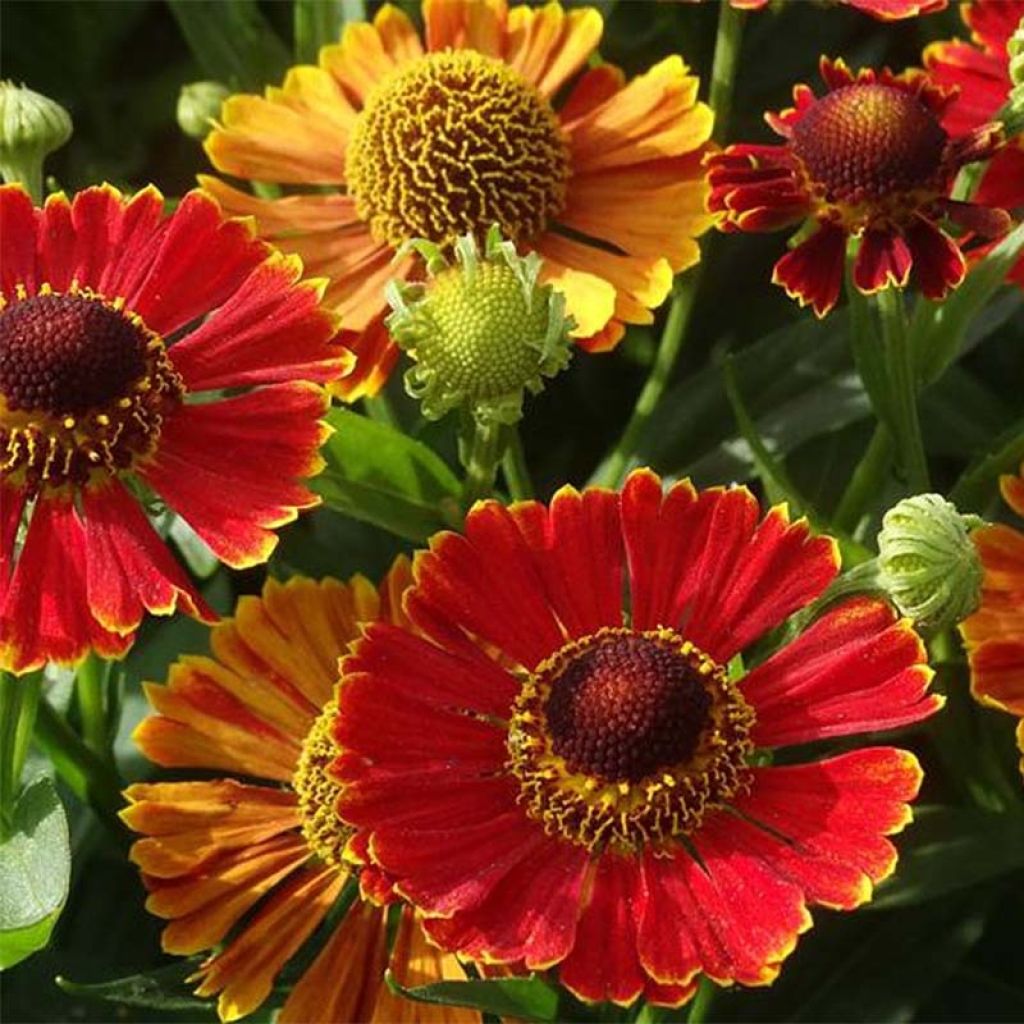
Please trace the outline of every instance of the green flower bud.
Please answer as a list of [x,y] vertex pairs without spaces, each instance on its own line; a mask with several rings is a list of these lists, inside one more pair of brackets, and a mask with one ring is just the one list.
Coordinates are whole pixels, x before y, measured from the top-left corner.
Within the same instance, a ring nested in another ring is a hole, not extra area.
[[176,112],[177,123],[183,132],[190,137],[201,140],[205,138],[213,126],[212,121],[220,116],[222,103],[230,94],[230,90],[224,85],[215,81],[200,81],[182,86],[177,103]]
[[65,143],[71,137],[72,125],[70,116],[62,106],[35,91],[4,80],[0,85],[0,174],[5,182],[22,182],[37,201],[41,199],[42,167],[45,157]]
[[924,631],[939,631],[951,627],[972,613],[979,605],[983,572],[979,556],[969,533],[983,522],[979,517],[961,515],[953,504],[936,494],[924,494],[904,499],[886,513],[879,536],[878,581],[898,609]]
[[469,409],[480,422],[515,423],[521,416],[524,391],[540,392],[544,377],[553,376],[567,365],[572,349],[569,333],[574,323],[565,313],[564,298],[550,286],[537,284],[542,262],[535,253],[520,258],[511,242],[503,240],[496,225],[489,230],[482,258],[471,235],[459,238],[455,245],[456,266],[448,263],[437,246],[419,239],[408,244],[426,259],[428,280],[417,284],[391,282],[386,293],[393,311],[386,322],[394,341],[416,361],[404,376],[408,393],[421,400],[424,416],[435,420],[457,406]]

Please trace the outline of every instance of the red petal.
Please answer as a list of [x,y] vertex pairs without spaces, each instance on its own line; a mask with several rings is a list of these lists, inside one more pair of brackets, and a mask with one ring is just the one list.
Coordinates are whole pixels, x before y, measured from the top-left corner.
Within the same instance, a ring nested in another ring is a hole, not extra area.
[[26,491],[19,489],[6,479],[0,477],[0,610],[3,606],[11,575],[14,569],[14,545],[28,496]]
[[940,300],[952,289],[960,284],[966,274],[966,265],[963,255],[955,242],[933,224],[919,216],[905,232],[913,257],[914,280],[924,296],[934,300]]
[[239,290],[197,329],[170,349],[170,357],[191,392],[285,382],[298,379],[324,383],[346,372],[354,359],[341,345],[331,343],[335,325],[332,318],[320,308],[318,287],[311,284],[298,285],[302,270],[299,259],[274,254],[250,274]]
[[29,295],[34,295],[42,282],[38,276],[36,261],[37,229],[37,215],[30,197],[21,185],[0,185],[0,236],[3,240],[3,258],[0,262],[0,291],[7,300],[16,298],[16,289],[19,284],[24,286]]
[[895,727],[925,719],[941,706],[941,699],[926,693],[933,672],[927,666],[925,648],[906,619],[898,622],[886,603],[870,598],[856,598],[828,612],[804,633],[749,673],[741,683],[743,695],[753,705],[757,717],[752,736],[757,745],[770,747],[801,743],[828,737]]
[[354,332],[343,329],[337,340],[353,352],[356,360],[353,370],[333,385],[332,392],[347,401],[352,402],[362,397],[375,395],[387,380],[398,358],[399,350],[392,340],[379,316],[362,332]]
[[646,895],[641,884],[639,863],[633,858],[606,851],[598,857],[587,900],[579,920],[575,944],[559,970],[559,980],[577,996],[591,1002],[611,1001],[621,1005],[630,1005],[644,990],[647,977],[641,966],[637,950],[638,922],[645,912]]
[[24,543],[0,612],[3,641],[0,647],[0,666],[20,674],[38,668],[47,661],[68,664],[76,662],[91,649],[106,658],[122,657],[134,638],[108,632],[93,618],[88,604],[86,588],[86,544],[82,525],[70,501],[54,498],[40,498],[36,503]]
[[910,272],[912,261],[909,247],[902,237],[893,230],[868,229],[863,234],[854,264],[854,281],[858,289],[865,294],[871,294],[891,285],[901,288],[906,285]]
[[40,221],[38,243],[41,279],[49,283],[55,291],[64,292],[68,290],[75,274],[75,254],[76,234],[72,216],[72,206],[63,193],[49,195],[45,203]]
[[801,307],[811,304],[817,317],[822,318],[833,308],[838,300],[842,283],[845,263],[846,231],[833,224],[827,223],[821,225],[815,234],[785,255],[775,264],[772,281],[785,289],[790,298],[796,299]]
[[94,615],[105,628],[122,634],[136,630],[146,611],[160,615],[171,614],[179,607],[188,614],[208,622],[216,621],[216,615],[204,602],[154,531],[136,501],[114,477],[100,488],[86,488],[82,493],[83,514],[85,530],[88,599]]

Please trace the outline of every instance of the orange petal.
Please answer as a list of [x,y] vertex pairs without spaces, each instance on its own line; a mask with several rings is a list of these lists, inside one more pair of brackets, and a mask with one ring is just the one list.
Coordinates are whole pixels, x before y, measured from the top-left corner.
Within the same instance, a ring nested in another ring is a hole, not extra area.
[[424,0],[422,11],[426,29],[427,50],[434,52],[446,49],[472,49],[490,57],[503,58],[507,12],[506,0]]
[[1005,475],[1000,477],[1000,489],[1005,500],[1019,515],[1024,516],[1024,468],[1022,468],[1022,475],[1017,476]]
[[[320,64],[361,107],[365,104],[367,97],[381,80],[393,72],[403,59],[389,52],[376,25],[363,22],[351,22],[345,25],[340,43],[321,48],[319,59]],[[396,23],[392,12],[386,19],[389,31],[395,28]]]
[[559,115],[564,127],[568,128],[572,123],[603,104],[625,86],[625,76],[621,69],[611,64],[601,64],[586,71],[576,83],[559,111]]
[[576,9],[566,13],[558,3],[553,2],[537,9],[524,5],[513,8],[508,16],[508,44],[505,58],[508,64],[534,85],[545,97],[550,97],[573,75],[582,68],[599,44],[603,30],[603,19],[595,8]]
[[567,313],[575,318],[576,325],[571,333],[575,337],[589,337],[598,333],[606,326],[614,313],[616,298],[615,289],[609,282],[594,274],[575,269],[562,263],[542,252],[544,261],[541,277],[544,282],[549,282],[565,296]]
[[423,55],[423,51],[419,36],[412,23],[402,10],[390,4],[384,4],[374,19],[374,26],[380,35],[385,50],[397,64]]

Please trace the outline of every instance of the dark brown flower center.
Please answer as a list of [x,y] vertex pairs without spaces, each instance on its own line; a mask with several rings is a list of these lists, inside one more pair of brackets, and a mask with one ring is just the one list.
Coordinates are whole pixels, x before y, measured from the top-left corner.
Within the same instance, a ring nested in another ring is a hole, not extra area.
[[360,217],[367,222],[376,238],[395,246],[417,236],[444,245],[469,232],[481,239],[492,224],[498,224],[506,237],[516,241],[533,239],[564,206],[569,154],[556,116],[544,96],[507,65],[470,50],[428,54],[387,79],[371,94],[356,123],[346,157],[346,177]]
[[917,97],[894,87],[876,83],[842,86],[817,101],[793,127],[792,146],[813,182],[822,188],[827,202],[856,202],[877,200],[918,189],[934,187],[940,174],[948,135],[928,109]]
[[551,692],[545,708],[554,752],[564,758],[570,769],[608,781],[637,781],[659,769],[689,760],[707,723],[712,698],[692,661],[664,644],[644,635],[610,635],[572,660],[551,683]]
[[131,385],[146,373],[147,333],[107,304],[83,296],[50,294],[29,298],[0,311],[0,390],[10,410],[40,410],[55,416],[80,414],[126,393]]

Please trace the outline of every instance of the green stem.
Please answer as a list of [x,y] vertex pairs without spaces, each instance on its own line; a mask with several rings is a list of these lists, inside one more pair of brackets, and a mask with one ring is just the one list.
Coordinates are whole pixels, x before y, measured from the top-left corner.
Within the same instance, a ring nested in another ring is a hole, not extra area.
[[36,205],[41,205],[43,198],[43,159],[31,157],[19,160],[9,157],[0,164],[0,177],[6,183],[19,183],[23,185]]
[[76,678],[76,691],[82,726],[83,739],[88,747],[103,761],[112,761],[108,723],[107,706],[108,664],[91,652],[79,665]]
[[930,489],[928,468],[917,408],[917,384],[913,354],[909,341],[905,308],[901,291],[889,286],[877,294],[877,306],[881,320],[893,414],[895,419],[896,442],[901,464],[911,493],[925,493]]
[[699,282],[699,268],[678,286],[675,291],[657,353],[649,375],[638,397],[632,414],[618,443],[594,476],[591,483],[616,488],[621,484],[647,425],[664,392],[683,346]]
[[686,1024],[703,1024],[707,1020],[709,1011],[715,994],[715,985],[705,976],[701,976],[696,994],[691,1004]]
[[719,15],[712,69],[709,103],[715,114],[715,123],[713,137],[716,142],[725,142],[731,114],[737,64],[741,47],[743,16],[741,11],[732,7],[729,2],[720,2]]
[[527,500],[533,498],[535,494],[518,426],[512,426],[507,429],[507,447],[504,454],[502,464],[504,475],[512,500]]
[[502,425],[494,422],[484,422],[475,417],[471,417],[472,433],[464,447],[464,465],[466,470],[463,489],[464,504],[468,509],[476,500],[491,496],[493,492],[497,469],[502,457],[503,439]]
[[50,759],[58,775],[79,799],[91,805],[101,820],[119,835],[123,833],[117,814],[123,803],[120,790],[121,784],[113,765],[104,761],[93,752],[49,703],[43,699],[39,704],[35,725],[35,740]]
[[855,535],[865,511],[871,501],[877,497],[887,477],[893,456],[893,443],[891,435],[885,425],[877,424],[868,446],[856,467],[832,517],[832,524],[838,530]]
[[0,669],[0,835],[6,835],[11,826],[21,778],[39,702],[41,672],[35,672],[18,678]]
[[368,396],[363,399],[363,408],[368,418],[376,422],[398,429],[400,425],[397,415],[386,393],[382,392],[374,396]]

